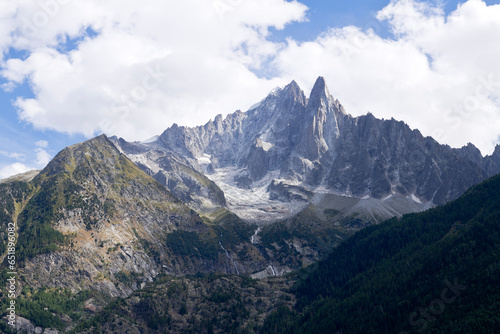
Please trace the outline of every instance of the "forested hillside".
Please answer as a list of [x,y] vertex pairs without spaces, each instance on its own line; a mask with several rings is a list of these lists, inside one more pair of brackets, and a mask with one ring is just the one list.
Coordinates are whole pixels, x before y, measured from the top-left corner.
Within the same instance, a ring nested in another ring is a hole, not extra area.
[[455,201],[423,213],[406,215],[401,219],[392,219],[380,225],[366,228],[336,248],[330,256],[308,272],[303,271],[294,289],[299,301],[294,310],[282,308],[268,318],[262,332],[273,333],[498,333],[500,329],[500,211],[500,175],[472,188]]

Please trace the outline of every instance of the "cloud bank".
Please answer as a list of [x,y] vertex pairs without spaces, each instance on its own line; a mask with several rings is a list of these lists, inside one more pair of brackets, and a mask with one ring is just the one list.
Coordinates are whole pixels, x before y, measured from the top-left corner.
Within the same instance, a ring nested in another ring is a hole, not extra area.
[[[11,0],[0,3],[0,49],[4,52],[1,74],[7,81],[3,88],[8,90],[17,85],[30,85],[35,98],[19,97],[15,102],[20,118],[38,128],[70,133],[82,133],[89,137],[101,132],[118,135],[130,140],[142,140],[159,133],[175,122],[182,125],[199,125],[220,113],[225,114],[248,107],[262,98],[275,86],[284,85],[294,78],[307,92],[318,75],[324,76],[331,91],[354,116],[370,111],[379,117],[400,119],[443,142],[456,147],[472,142],[485,153],[491,153],[500,133],[500,43],[500,5],[488,6],[481,0],[469,0],[447,16],[439,6],[412,0],[395,0],[379,11],[376,18],[362,27],[332,28],[309,42],[298,42],[291,38],[282,43],[270,41],[270,28],[282,29],[289,23],[306,21],[307,7],[298,1],[268,0],[167,1],[153,0],[140,3],[130,0],[52,0],[28,1]],[[390,24],[391,36],[379,36],[379,26],[382,22]],[[11,58],[6,52],[13,49],[28,52],[25,58]]]

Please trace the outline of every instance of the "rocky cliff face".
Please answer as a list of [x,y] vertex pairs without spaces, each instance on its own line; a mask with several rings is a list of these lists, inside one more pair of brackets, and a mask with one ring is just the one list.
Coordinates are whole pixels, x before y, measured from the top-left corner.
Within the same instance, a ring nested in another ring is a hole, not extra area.
[[[184,206],[159,184],[139,170],[131,161],[121,154],[104,135],[90,141],[64,149],[32,182],[33,192],[30,199],[25,205],[19,217],[19,238],[18,247],[27,281],[31,286],[63,286],[76,290],[90,287],[114,296],[126,295],[143,282],[151,281],[161,270],[161,262],[165,257],[159,237],[179,228],[194,228],[202,220]],[[138,278],[129,287],[116,279],[121,275],[130,275]],[[157,253],[160,257],[156,259],[151,255]],[[143,247],[147,241],[151,247]]]
[[477,165],[457,154],[447,146],[440,145],[430,137],[424,138],[417,130],[411,131],[404,123],[393,120],[386,121],[377,119],[370,114],[356,118],[344,117],[338,148],[338,155],[328,173],[326,183],[328,187],[353,194],[356,197],[368,196],[376,198],[383,198],[396,194],[415,197],[420,201],[442,204],[461,195],[467,188],[483,179],[488,175]]
[[[249,274],[266,269],[268,262],[250,241],[254,228],[224,210],[212,215],[212,220],[202,218],[170,193],[167,189],[144,172],[118,150],[105,135],[61,151],[31,182],[11,181],[2,184],[1,213],[6,222],[17,222],[19,237],[16,250],[19,264],[19,272],[24,276],[24,283],[31,287],[64,287],[76,291],[89,289],[113,296],[127,296],[161,273],[180,275],[208,272]],[[2,233],[1,252],[5,253],[6,234]]]
[[[372,199],[382,201],[394,195],[400,201],[421,204],[421,209],[444,203],[459,196],[470,186],[500,171],[499,153],[484,158],[473,145],[457,151],[439,143],[429,137],[423,137],[418,130],[412,130],[401,121],[376,119],[372,114],[356,117],[347,114],[340,102],[330,95],[324,80],[319,77],[308,99],[295,82],[272,92],[263,100],[246,112],[237,111],[223,119],[220,115],[203,126],[188,128],[175,125],[168,129],[154,142],[131,144],[119,139],[114,140],[122,151],[137,161],[155,165],[154,172],[163,174],[164,184],[175,193],[179,183],[166,181],[170,179],[187,179],[161,164],[162,159],[181,161],[186,168],[204,175],[215,183],[219,190],[211,192],[210,203],[192,203],[192,207],[202,211],[225,205],[243,218],[261,220],[265,217],[257,212],[265,209],[267,219],[285,218],[301,210],[315,195],[328,193],[365,200]],[[210,188],[199,182],[200,186],[190,192],[196,196],[207,198]],[[298,192],[314,196],[291,196],[279,192],[292,187]],[[220,198],[223,191],[226,201],[213,199]],[[183,184],[191,184],[189,180]]]
[[490,156],[482,157],[481,152],[473,144],[469,143],[469,144],[459,149],[454,149],[458,154],[476,165],[481,167],[488,176],[488,177],[492,177],[500,172],[500,145],[497,145],[492,155]]

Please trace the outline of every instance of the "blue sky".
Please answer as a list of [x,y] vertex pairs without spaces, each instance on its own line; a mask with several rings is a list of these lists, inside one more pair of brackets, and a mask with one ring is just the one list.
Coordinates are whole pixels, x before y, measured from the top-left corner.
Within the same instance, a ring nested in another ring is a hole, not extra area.
[[324,75],[331,93],[343,103],[348,112],[356,116],[371,111],[378,117],[399,119],[444,143],[457,147],[472,141],[485,154],[491,153],[500,136],[500,46],[500,7],[497,1],[469,0],[460,5],[459,1],[371,0],[336,1],[232,0],[188,0],[184,2],[153,0],[138,3],[132,0],[89,0],[29,2],[9,0],[0,4],[0,45],[3,55],[0,67],[0,178],[31,169],[40,169],[63,148],[103,132],[130,140],[143,140],[160,133],[173,123],[192,126],[202,124],[220,113],[225,115],[237,109],[244,110],[262,98],[274,87],[296,80],[307,94],[317,76]]
[[[368,23],[376,21],[375,14],[389,2],[380,0],[366,1],[357,0],[349,1],[331,1],[311,0],[301,2],[310,8],[307,14],[308,22],[295,23],[290,25],[282,31],[275,32],[277,39],[290,36],[297,40],[304,41],[313,39],[323,32],[332,27],[341,27],[349,25],[355,25],[364,28]],[[385,35],[389,34],[385,26],[379,31]]]

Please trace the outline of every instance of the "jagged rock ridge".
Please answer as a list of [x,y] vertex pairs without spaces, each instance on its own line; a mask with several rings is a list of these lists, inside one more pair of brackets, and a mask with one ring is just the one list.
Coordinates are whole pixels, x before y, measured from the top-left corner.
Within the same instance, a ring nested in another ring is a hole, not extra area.
[[[223,119],[221,115],[204,125],[192,128],[173,125],[154,141],[147,143],[128,143],[123,140],[113,139],[119,148],[177,195],[176,183],[169,180],[180,178],[162,165],[164,159],[177,161],[212,180],[224,192],[228,207],[244,218],[265,219],[258,212],[264,210],[266,216],[278,218],[291,215],[306,205],[314,196],[329,193],[366,200],[373,199],[381,201],[395,195],[419,205],[423,209],[455,199],[472,185],[500,171],[500,150],[490,157],[483,158],[474,148],[456,150],[438,143],[430,137],[423,137],[418,130],[412,130],[401,121],[376,119],[371,113],[357,118],[347,114],[340,102],[331,96],[323,78],[319,76],[308,99],[294,80],[282,89],[276,89],[263,100],[246,112],[237,111]],[[208,205],[194,205],[201,211],[224,205],[224,200],[213,201]],[[293,188],[299,196],[276,192]],[[192,193],[202,194],[202,185]],[[299,205],[289,205],[290,197]],[[278,211],[287,213],[273,216]],[[257,214],[246,214],[254,210]]]

